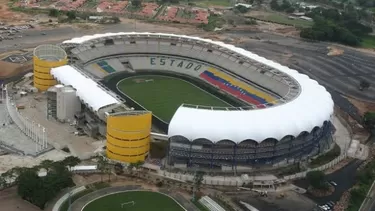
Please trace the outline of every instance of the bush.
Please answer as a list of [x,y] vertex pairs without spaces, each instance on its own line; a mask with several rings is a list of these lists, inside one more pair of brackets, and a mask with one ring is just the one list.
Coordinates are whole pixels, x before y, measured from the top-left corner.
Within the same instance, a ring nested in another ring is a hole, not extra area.
[[311,171],[307,173],[306,177],[309,182],[309,184],[315,189],[322,190],[326,190],[330,187],[329,186],[325,180],[325,176],[324,172],[320,171]]
[[247,19],[246,21],[245,19],[245,24],[248,25],[256,25],[257,24],[256,20],[252,19]]
[[49,12],[49,16],[53,17],[57,17],[61,14],[60,13],[57,9],[51,9]]

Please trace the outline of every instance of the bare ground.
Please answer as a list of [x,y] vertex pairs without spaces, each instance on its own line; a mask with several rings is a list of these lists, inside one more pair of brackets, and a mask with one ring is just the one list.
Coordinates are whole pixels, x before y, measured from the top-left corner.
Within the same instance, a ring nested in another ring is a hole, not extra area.
[[375,103],[370,103],[357,100],[352,98],[348,98],[348,99],[353,105],[359,109],[361,115],[362,115],[367,112],[375,112]]
[[0,20],[1,22],[10,23],[14,23],[24,21],[29,18],[28,15],[27,15],[23,13],[17,13],[10,10],[8,6],[9,0],[0,0]]
[[0,210],[7,211],[40,211],[40,209],[26,201],[22,200],[17,194],[17,189],[16,187],[12,187],[1,191],[0,192]]

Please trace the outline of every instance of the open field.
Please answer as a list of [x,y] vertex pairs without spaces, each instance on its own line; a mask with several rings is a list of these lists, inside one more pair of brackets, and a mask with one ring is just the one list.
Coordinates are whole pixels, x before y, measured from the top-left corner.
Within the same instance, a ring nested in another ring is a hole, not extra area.
[[180,205],[170,198],[162,194],[156,192],[142,191],[129,191],[127,192],[117,193],[105,196],[98,199],[88,204],[82,211],[101,211],[105,210],[116,211],[147,211],[152,210],[175,211],[185,211]]
[[118,83],[118,89],[127,95],[138,103],[154,113],[154,115],[165,121],[169,122],[177,109],[182,103],[209,106],[229,106],[229,104],[197,87],[183,80],[176,78],[161,76],[150,75],[148,76],[137,76],[124,79]]

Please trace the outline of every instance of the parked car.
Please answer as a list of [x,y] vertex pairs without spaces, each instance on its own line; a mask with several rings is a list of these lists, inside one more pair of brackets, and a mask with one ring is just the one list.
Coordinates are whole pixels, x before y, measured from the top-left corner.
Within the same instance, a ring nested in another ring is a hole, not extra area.
[[338,184],[333,181],[328,182],[333,186],[336,187],[337,185]]

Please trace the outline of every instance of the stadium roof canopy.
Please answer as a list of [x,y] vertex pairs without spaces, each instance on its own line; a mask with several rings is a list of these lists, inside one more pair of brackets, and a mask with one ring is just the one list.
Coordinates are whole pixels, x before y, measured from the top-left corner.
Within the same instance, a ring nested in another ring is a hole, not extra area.
[[85,103],[87,104],[96,112],[101,108],[108,105],[121,103],[119,101],[104,90],[94,81],[83,74],[74,67],[66,65],[50,69],[53,76],[55,78],[63,84],[65,85],[69,85],[76,89],[77,96]]
[[280,140],[287,135],[291,135],[296,137],[304,131],[310,132],[316,127],[321,127],[325,121],[329,121],[333,112],[334,104],[331,95],[323,86],[319,85],[317,81],[310,79],[307,75],[301,74],[294,70],[240,48],[231,45],[223,44],[223,47],[230,47],[231,50],[242,54],[256,61],[267,65],[287,74],[292,77],[299,83],[301,91],[299,95],[293,100],[279,105],[263,109],[245,110],[216,110],[204,109],[180,106],[174,115],[169,125],[168,136],[173,136],[180,135],[185,137],[190,140],[205,138],[211,141],[216,142],[227,139],[238,143],[242,141],[251,139],[259,143],[268,138],[272,138]]
[[316,127],[322,126],[325,121],[329,121],[333,112],[334,105],[331,96],[324,87],[320,85],[314,80],[310,79],[307,75],[301,74],[294,70],[240,48],[222,42],[183,35],[156,33],[119,32],[121,33],[114,33],[98,34],[80,37],[62,42],[68,44],[81,44],[100,38],[132,35],[135,36],[159,36],[164,39],[168,37],[175,38],[185,38],[188,40],[217,45],[223,48],[233,51],[250,59],[276,69],[288,75],[296,80],[300,86],[300,92],[298,96],[289,102],[264,109],[244,110],[216,110],[204,108],[195,108],[182,106],[178,108],[169,125],[169,129],[168,133],[169,137],[178,135],[183,136],[190,140],[205,138],[211,141],[216,142],[227,139],[238,143],[242,141],[251,139],[259,143],[268,138],[273,138],[279,140],[287,135],[298,136],[302,131],[310,132]]

